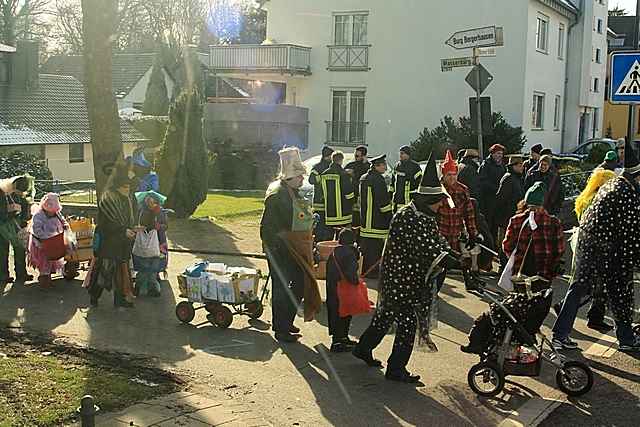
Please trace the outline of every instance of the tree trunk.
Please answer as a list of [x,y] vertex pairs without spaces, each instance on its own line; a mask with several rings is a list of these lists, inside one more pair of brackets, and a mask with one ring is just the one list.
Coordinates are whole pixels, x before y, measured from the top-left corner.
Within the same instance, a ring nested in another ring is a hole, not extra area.
[[102,192],[106,185],[109,177],[105,173],[105,166],[112,164],[123,159],[120,125],[116,102],[112,87],[112,43],[116,38],[117,0],[82,0],[84,53],[84,60],[87,106],[90,125],[95,180],[98,194]]

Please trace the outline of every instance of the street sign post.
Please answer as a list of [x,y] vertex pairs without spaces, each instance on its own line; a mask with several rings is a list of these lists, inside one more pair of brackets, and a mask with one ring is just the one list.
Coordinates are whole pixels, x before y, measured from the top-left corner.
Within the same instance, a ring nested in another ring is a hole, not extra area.
[[482,94],[493,80],[493,76],[487,71],[485,67],[479,64],[472,69],[466,77],[465,80],[477,93]]
[[441,69],[443,72],[452,71],[453,68],[464,67],[469,67],[474,65],[474,57],[458,57],[460,58],[455,58],[441,59]]
[[640,51],[628,52],[612,53],[610,59],[611,63],[610,94],[609,99],[611,103],[618,104],[640,104]]
[[503,27],[490,26],[480,28],[461,31],[455,33],[444,43],[456,49],[463,49],[480,47],[499,46],[503,46]]

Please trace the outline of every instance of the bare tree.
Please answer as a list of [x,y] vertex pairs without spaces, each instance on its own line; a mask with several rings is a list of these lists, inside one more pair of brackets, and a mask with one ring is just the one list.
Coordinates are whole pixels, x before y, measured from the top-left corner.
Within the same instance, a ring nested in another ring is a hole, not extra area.
[[81,54],[83,49],[82,20],[82,9],[79,0],[56,0],[53,13],[55,20],[53,35],[57,49],[60,53],[77,54]]
[[116,37],[115,31],[117,18],[118,4],[117,0],[81,0],[83,19],[84,62],[87,106],[90,125],[91,138],[96,186],[99,193],[105,188],[108,177],[104,169],[106,165],[122,160],[123,154],[119,120],[116,101],[112,89],[112,44]]
[[0,0],[0,42],[14,46],[17,39],[40,38],[48,34],[49,25],[46,19],[48,12],[48,0]]

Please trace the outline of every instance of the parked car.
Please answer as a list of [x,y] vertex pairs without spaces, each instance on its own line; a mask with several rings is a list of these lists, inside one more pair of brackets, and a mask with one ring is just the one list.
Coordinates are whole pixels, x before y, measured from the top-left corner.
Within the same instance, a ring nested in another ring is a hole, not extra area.
[[588,140],[574,149],[571,153],[560,156],[567,156],[574,157],[582,161],[590,161],[590,163],[597,163],[601,162],[607,152],[613,150],[615,152],[617,141],[609,138],[597,138]]

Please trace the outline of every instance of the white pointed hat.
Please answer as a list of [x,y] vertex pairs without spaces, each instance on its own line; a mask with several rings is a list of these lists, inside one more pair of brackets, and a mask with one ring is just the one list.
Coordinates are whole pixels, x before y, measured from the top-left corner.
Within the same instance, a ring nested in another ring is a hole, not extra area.
[[279,151],[280,161],[280,179],[288,179],[300,176],[306,174],[306,169],[302,162],[299,150],[297,147],[288,147]]

